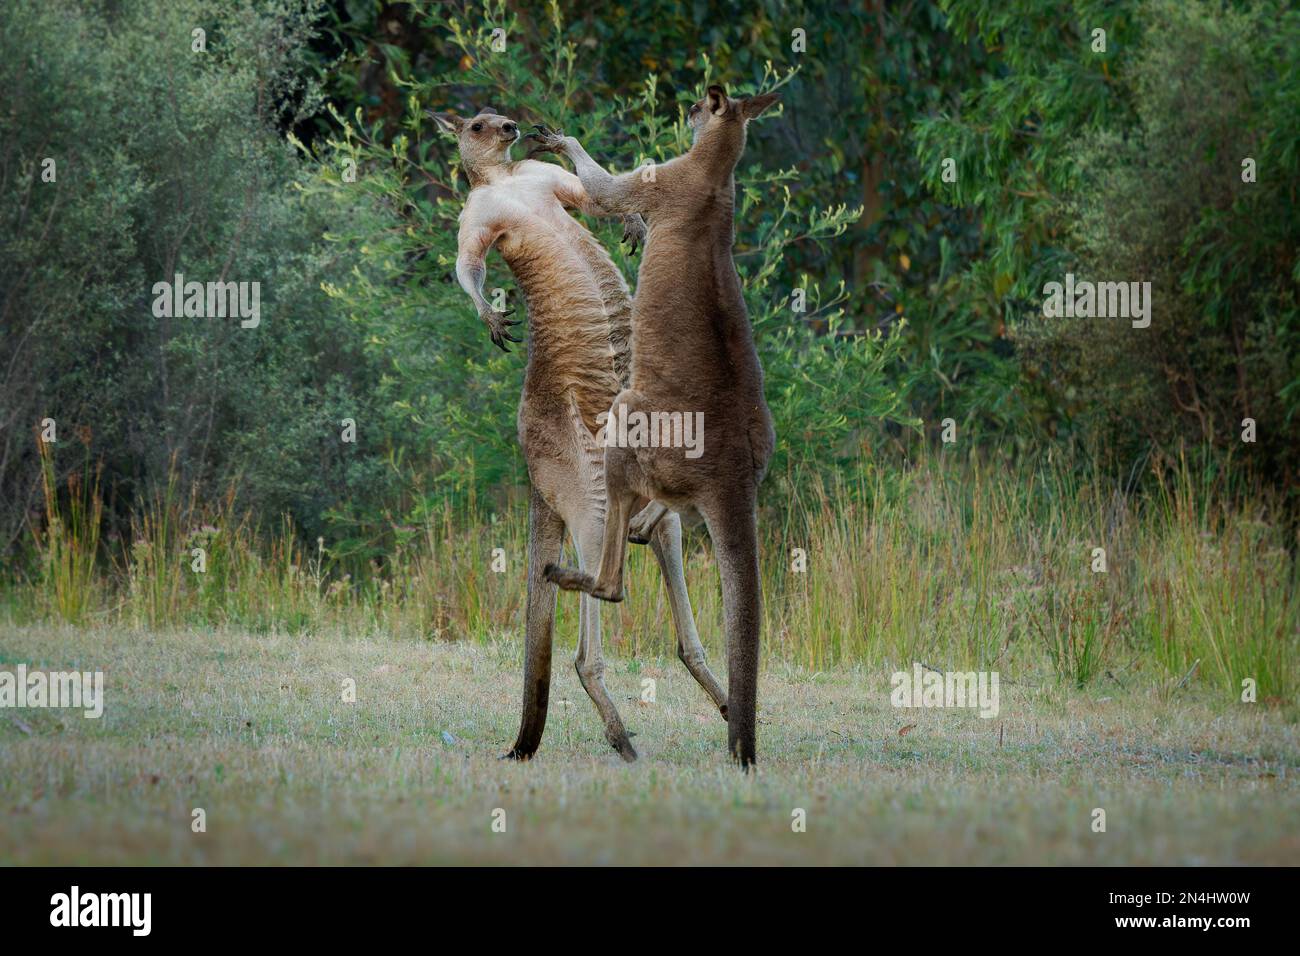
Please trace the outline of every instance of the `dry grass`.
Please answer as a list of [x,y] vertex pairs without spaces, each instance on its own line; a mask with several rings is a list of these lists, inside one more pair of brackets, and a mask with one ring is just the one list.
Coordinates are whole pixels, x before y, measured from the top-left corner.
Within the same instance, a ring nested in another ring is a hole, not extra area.
[[[0,863],[202,863],[830,863],[1157,864],[1300,863],[1297,711],[1294,705],[1241,704],[1214,682],[1194,679],[1180,691],[1140,672],[1081,691],[1055,681],[1002,687],[1001,717],[985,721],[968,712],[892,709],[887,671],[847,666],[816,673],[773,660],[761,684],[760,772],[746,779],[724,761],[725,726],[676,660],[611,660],[607,681],[642,752],[639,763],[627,767],[605,746],[594,711],[567,662],[573,635],[561,631],[549,726],[540,757],[526,766],[498,761],[517,729],[519,643],[433,643],[376,636],[262,634],[0,626],[0,668],[104,669],[108,705],[98,722],[64,711],[0,711]],[[656,704],[634,702],[645,676],[657,681]],[[358,703],[343,704],[339,687],[346,676],[357,680]],[[1092,808],[1107,810],[1107,833],[1091,832]],[[194,806],[207,812],[206,834],[189,829]],[[795,807],[807,810],[807,833],[790,831]],[[493,809],[506,810],[507,832],[491,832]]]

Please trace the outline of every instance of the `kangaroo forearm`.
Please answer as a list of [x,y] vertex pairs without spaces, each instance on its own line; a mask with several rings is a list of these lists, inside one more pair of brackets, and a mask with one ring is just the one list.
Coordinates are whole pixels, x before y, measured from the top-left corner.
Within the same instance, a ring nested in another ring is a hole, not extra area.
[[591,158],[576,139],[569,137],[566,141],[566,154],[574,166],[574,171],[581,181],[592,202],[611,214],[628,214],[640,212],[636,205],[634,188],[638,174],[634,172],[615,176],[610,174]]
[[599,218],[611,218],[615,217],[626,218],[625,214],[607,208],[599,203],[584,189],[581,202],[578,207],[582,213]]
[[640,221],[640,215],[634,212],[630,213],[622,210],[610,208],[602,204],[587,192],[584,186],[584,198],[580,208],[584,214],[600,218],[617,218],[626,223],[632,220]]
[[596,202],[584,189],[584,200],[579,208],[584,214],[599,218],[618,218],[622,224],[626,233],[637,235],[644,235],[646,228],[646,223],[640,214],[635,212],[625,212],[607,208]]
[[601,204],[588,194],[587,198],[580,208],[584,214],[599,218],[618,218],[625,228],[644,228],[646,224],[639,213],[609,208]]
[[471,298],[477,308],[481,311],[487,307],[487,302],[482,292],[486,275],[486,265],[483,259],[475,259],[457,258],[456,275],[461,286]]

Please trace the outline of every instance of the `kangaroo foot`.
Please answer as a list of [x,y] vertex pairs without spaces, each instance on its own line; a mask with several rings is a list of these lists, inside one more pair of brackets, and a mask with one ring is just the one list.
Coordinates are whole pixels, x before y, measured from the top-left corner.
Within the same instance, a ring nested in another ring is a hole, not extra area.
[[504,760],[526,761],[532,759],[537,752],[540,742],[540,734],[538,740],[530,742],[521,735],[514,743],[508,752],[502,755],[499,759]]
[[543,578],[565,590],[574,590],[591,593],[595,585],[594,577],[582,571],[547,563],[543,570]]
[[667,513],[667,508],[660,503],[652,501],[630,520],[629,526],[628,541],[635,544],[648,544],[655,529],[659,522]]
[[650,543],[656,522],[646,520],[644,511],[632,519],[629,525],[628,542],[635,544],[644,545]]
[[601,600],[620,603],[625,598],[621,591],[616,594],[599,589],[595,578],[588,574],[579,570],[548,564],[543,570],[544,578],[564,590],[574,590],[587,593]]
[[645,509],[637,515],[633,517],[629,525],[628,542],[644,545],[649,543],[657,520],[647,520],[658,516],[645,514],[650,509]]
[[729,742],[729,754],[734,765],[738,766],[745,773],[753,772],[756,768],[756,754],[752,743],[734,739]]
[[607,738],[613,748],[617,751],[624,761],[630,763],[634,762],[638,759],[638,755],[631,743],[626,734],[620,735],[607,735]]

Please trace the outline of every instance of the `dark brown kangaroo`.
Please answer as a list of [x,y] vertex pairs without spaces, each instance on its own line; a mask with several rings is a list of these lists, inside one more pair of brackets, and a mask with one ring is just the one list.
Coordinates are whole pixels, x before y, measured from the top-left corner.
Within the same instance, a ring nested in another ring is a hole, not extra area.
[[705,520],[717,555],[722,585],[727,649],[729,751],[747,769],[754,761],[757,686],[762,605],[757,544],[757,491],[774,447],[775,435],[763,392],[763,377],[733,257],[735,189],[733,171],[744,149],[746,125],[779,98],[773,93],[740,100],[729,98],[721,86],[713,86],[688,112],[695,139],[689,152],[668,162],[613,177],[592,160],[574,138],[539,128],[536,148],[567,155],[591,200],[611,212],[644,214],[649,225],[632,312],[632,362],[630,384],[613,399],[612,411],[623,416],[703,412],[704,452],[693,459],[674,447],[618,447],[606,442],[604,460],[608,507],[598,572],[594,576],[579,570],[549,566],[544,576],[561,587],[613,601],[621,600],[628,534],[638,496],[655,500],[637,522],[639,536],[668,509]]

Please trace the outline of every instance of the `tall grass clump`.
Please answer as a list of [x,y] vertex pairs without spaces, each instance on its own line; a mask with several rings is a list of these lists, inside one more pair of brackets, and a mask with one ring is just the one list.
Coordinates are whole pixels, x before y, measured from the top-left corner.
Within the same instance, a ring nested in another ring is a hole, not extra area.
[[1195,667],[1230,693],[1240,693],[1247,678],[1255,680],[1262,695],[1289,697],[1297,691],[1296,658],[1300,643],[1300,586],[1294,540],[1288,543],[1264,506],[1230,509],[1207,505],[1208,489],[1195,486],[1192,470],[1184,466],[1169,483],[1162,484],[1153,506],[1162,535],[1142,541],[1147,601],[1136,624],[1138,644],[1149,649],[1170,673],[1190,673]]
[[[799,502],[779,530],[768,526],[763,558],[768,651],[816,669],[847,662],[906,667],[917,661],[943,669],[997,669],[1016,679],[1057,680],[1078,686],[1132,672],[1160,681],[1184,676],[1197,661],[1200,675],[1228,692],[1253,677],[1264,694],[1294,695],[1300,637],[1297,566],[1284,521],[1271,513],[1267,501],[1248,492],[1195,484],[1193,466],[1183,459],[1149,497],[1127,494],[1125,476],[1108,477],[1095,467],[1087,478],[1065,464],[1045,462],[1008,467],[942,452],[927,453],[902,471],[865,471],[855,482],[819,487]],[[706,581],[692,581],[692,596],[701,594],[715,634],[719,618]],[[793,548],[807,551],[807,571],[794,571]]]
[[36,605],[51,616],[72,624],[84,623],[97,604],[101,585],[97,563],[102,515],[102,499],[99,493],[98,471],[91,471],[88,458],[83,470],[71,472],[65,481],[66,493],[61,495],[50,446],[38,437],[37,441],[44,503],[44,521],[35,528],[35,546],[39,559],[41,585],[36,597]]
[[[1182,688],[1193,680],[1234,696],[1250,678],[1261,698],[1288,698],[1299,689],[1300,585],[1292,531],[1266,494],[1225,484],[1224,473],[1182,459],[1152,467],[1147,493],[1132,493],[1132,476],[1050,460],[1013,464],[975,454],[924,450],[905,464],[801,483],[806,490],[787,501],[769,503],[760,522],[766,656],[816,670],[842,665],[905,670],[917,662],[943,670],[995,670],[1016,682],[1086,687],[1099,681]],[[402,524],[368,550],[384,555],[364,561],[320,538],[306,543],[288,519],[263,532],[240,511],[234,491],[211,503],[169,481],[137,511],[128,540],[109,550],[98,539],[100,504],[93,479],[75,479],[60,496],[49,472],[45,518],[37,540],[40,574],[27,583],[25,604],[46,617],[78,623],[96,619],[143,630],[196,626],[313,633],[328,629],[409,639],[521,642],[526,591],[527,515],[522,501],[490,511],[474,503],[429,510],[420,525]],[[662,577],[648,547],[629,551],[626,603],[603,607],[604,643],[613,657],[675,656],[675,635]],[[701,637],[720,668],[725,660],[718,572],[705,531],[696,527],[685,534],[687,582]],[[578,598],[560,594],[555,634],[560,649],[576,641]]]

